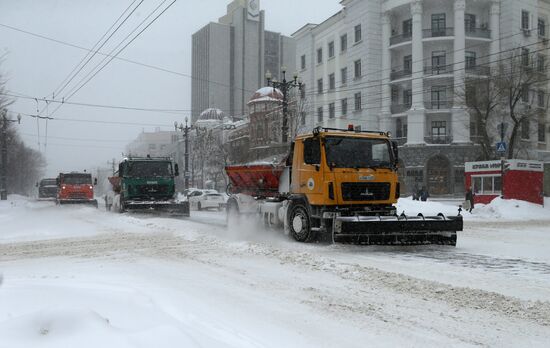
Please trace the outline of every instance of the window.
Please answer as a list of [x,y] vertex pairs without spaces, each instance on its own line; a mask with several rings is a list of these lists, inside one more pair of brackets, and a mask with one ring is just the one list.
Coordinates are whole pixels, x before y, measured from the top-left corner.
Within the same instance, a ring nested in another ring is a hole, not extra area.
[[468,69],[472,69],[476,67],[476,52],[470,51],[466,51],[465,54],[465,68]]
[[346,84],[347,82],[347,66],[346,68],[342,68],[341,71],[341,82],[342,84]]
[[521,122],[521,139],[528,140],[530,139],[530,124],[529,119],[523,119]]
[[320,49],[317,49],[317,63],[320,64],[323,62],[323,53],[322,48],[318,48]]
[[301,69],[304,70],[306,69],[306,55],[302,55],[301,58]]
[[362,40],[361,24],[357,24],[354,29],[355,37],[355,43],[356,43]]
[[446,121],[432,121],[431,124],[431,131],[432,139],[435,140],[445,140],[446,134]]
[[529,30],[529,12],[524,10],[522,10],[521,17],[521,29],[525,30]]
[[148,147],[149,150],[156,150],[157,147],[156,144],[149,144]]
[[446,95],[446,87],[444,86],[432,86],[431,91],[431,104],[433,109],[438,109],[447,108]]
[[341,100],[341,111],[342,115],[347,115],[347,109],[348,107],[347,98],[345,98]]
[[354,62],[354,77],[356,78],[360,78],[361,76],[361,60],[358,60]]
[[444,51],[433,51],[432,54],[432,74],[436,74],[437,75],[445,72],[446,70],[446,52]]
[[529,101],[529,90],[527,86],[523,86],[521,92],[521,98],[524,103],[528,103]]
[[476,29],[476,16],[473,14],[468,14],[466,13],[464,18],[465,26],[465,31],[468,32],[474,32]]
[[319,107],[317,110],[317,119],[319,123],[323,122],[323,107]]
[[300,123],[302,126],[306,124],[306,112],[304,111],[303,110],[300,114]]
[[404,56],[403,61],[403,70],[406,72],[411,73],[412,71],[412,55],[406,55],[408,56]]
[[330,58],[334,57],[335,52],[334,51],[334,41],[330,41],[332,42],[329,42],[328,47],[328,58]]
[[399,91],[397,86],[393,85],[391,87],[391,100],[392,104],[394,104],[398,103]]
[[341,52],[345,52],[347,49],[347,34],[345,34],[340,37],[340,50]]
[[472,190],[475,194],[484,195],[495,195],[501,193],[501,175],[480,175],[478,176],[472,176],[471,186]]
[[437,36],[445,36],[446,34],[445,27],[446,29],[446,18],[444,13],[440,14],[432,14],[431,18],[431,22],[432,36],[436,37]]
[[331,119],[335,118],[335,103],[330,103],[329,106],[329,118]]
[[546,66],[545,61],[545,57],[543,54],[539,54],[537,57],[537,71],[542,72],[544,73],[545,71]]
[[318,94],[322,94],[323,92],[323,80],[322,78],[317,80],[317,90]]
[[403,103],[405,106],[410,108],[410,107],[412,104],[412,89],[406,89],[408,90],[404,90],[403,95]]
[[396,138],[401,138],[403,137],[402,132],[402,123],[401,118],[397,118],[396,121]]
[[319,164],[321,163],[320,139],[318,138],[308,138],[303,141],[304,147],[304,163],[312,165]]
[[361,92],[358,92],[354,94],[354,97],[355,111],[358,111],[362,109],[361,100]]
[[412,35],[412,19],[407,19],[402,22],[402,27],[403,37],[411,37]]
[[543,143],[546,142],[545,135],[545,130],[546,126],[543,122],[539,122],[538,127],[538,141]]
[[528,48],[522,48],[521,58],[522,64],[525,67],[529,66],[529,54],[530,52]]
[[333,73],[329,75],[329,90],[334,90],[335,88],[335,74]]
[[539,90],[538,93],[537,97],[538,101],[538,107],[544,108],[546,103],[546,99],[545,92],[543,90]]
[[538,21],[538,36],[541,37],[545,38],[546,37],[545,28],[545,21],[543,18],[539,18]]

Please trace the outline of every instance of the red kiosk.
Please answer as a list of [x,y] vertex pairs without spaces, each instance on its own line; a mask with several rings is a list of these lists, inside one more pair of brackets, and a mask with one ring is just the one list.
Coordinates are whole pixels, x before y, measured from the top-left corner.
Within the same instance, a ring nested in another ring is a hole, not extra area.
[[474,202],[479,203],[488,204],[495,198],[502,195],[505,199],[514,199],[526,201],[543,205],[543,188],[544,166],[543,162],[527,160],[512,159],[501,161],[465,162],[465,179],[466,190],[470,187],[475,194]]

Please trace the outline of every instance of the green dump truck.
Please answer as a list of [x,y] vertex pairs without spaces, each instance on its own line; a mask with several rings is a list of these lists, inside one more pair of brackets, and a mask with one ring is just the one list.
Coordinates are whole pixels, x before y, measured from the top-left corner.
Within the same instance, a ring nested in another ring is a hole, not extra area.
[[166,213],[170,215],[189,216],[189,205],[187,201],[176,201],[175,181],[175,177],[179,175],[178,165],[173,163],[172,159],[165,157],[148,157],[129,157],[125,158],[120,162],[118,171],[115,176],[108,178],[112,186],[112,192],[105,198],[107,210],[113,210],[122,213],[127,211],[144,212],[155,212]]

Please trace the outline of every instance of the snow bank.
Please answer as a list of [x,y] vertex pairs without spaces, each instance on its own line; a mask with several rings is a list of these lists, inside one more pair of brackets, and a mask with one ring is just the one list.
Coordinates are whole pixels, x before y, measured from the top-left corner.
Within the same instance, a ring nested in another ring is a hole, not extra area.
[[[523,201],[497,198],[488,204],[476,204],[472,212],[462,211],[461,213],[465,220],[469,220],[500,221],[505,220],[509,221],[530,220],[550,220],[550,204],[543,206]],[[463,202],[451,203],[447,203],[427,200],[426,202],[416,201],[409,197],[399,199],[397,206],[398,215],[405,211],[405,215],[416,215],[419,213],[426,215],[436,215],[441,212],[446,215],[457,215],[459,206]]]

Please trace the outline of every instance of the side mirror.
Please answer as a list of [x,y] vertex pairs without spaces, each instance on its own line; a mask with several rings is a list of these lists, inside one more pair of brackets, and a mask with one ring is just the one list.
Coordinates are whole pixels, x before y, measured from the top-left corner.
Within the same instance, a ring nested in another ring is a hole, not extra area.
[[398,143],[394,141],[392,143],[392,148],[394,156],[394,165],[397,167],[399,161],[398,152]]
[[39,183],[37,182],[35,185],[35,187],[39,187]]
[[94,178],[94,185],[97,185],[98,180],[96,179],[98,178]]
[[179,167],[177,163],[175,163],[174,166],[174,174],[175,176],[179,176]]

